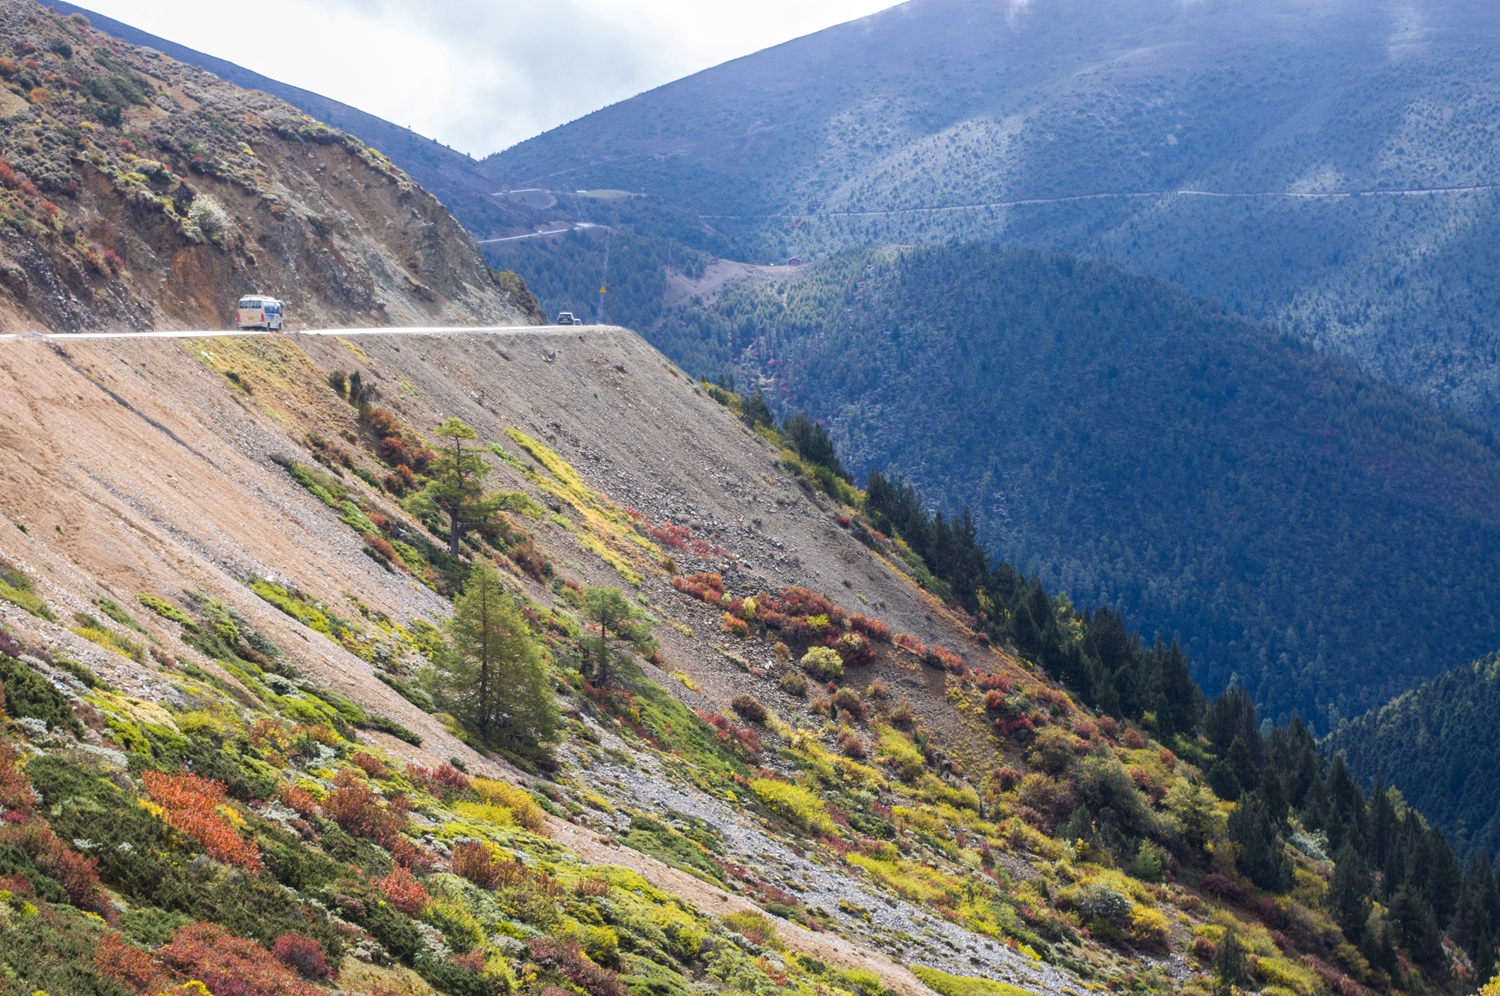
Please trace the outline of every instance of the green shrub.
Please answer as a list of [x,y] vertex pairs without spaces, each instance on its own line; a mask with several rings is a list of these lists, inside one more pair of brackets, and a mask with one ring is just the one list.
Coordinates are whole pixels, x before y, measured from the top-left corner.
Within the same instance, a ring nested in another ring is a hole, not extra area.
[[95,601],[96,606],[108,617],[114,621],[144,635],[147,631],[119,605],[110,599],[100,598]]
[[824,681],[833,681],[842,677],[844,669],[843,661],[839,654],[831,648],[819,646],[808,650],[800,662],[803,669],[813,676]]
[[150,609],[163,618],[185,627],[195,626],[195,620],[186,613],[160,598],[146,593],[140,593],[137,597],[141,604]]
[[51,683],[27,665],[5,655],[0,655],[0,684],[3,684],[6,712],[13,716],[33,718],[45,722],[50,730],[66,730],[79,736],[83,735],[83,726],[73,714],[68,701]]
[[20,570],[4,560],[0,558],[0,598],[16,605],[31,614],[49,621],[56,621],[56,617],[41,598],[34,591],[30,579]]

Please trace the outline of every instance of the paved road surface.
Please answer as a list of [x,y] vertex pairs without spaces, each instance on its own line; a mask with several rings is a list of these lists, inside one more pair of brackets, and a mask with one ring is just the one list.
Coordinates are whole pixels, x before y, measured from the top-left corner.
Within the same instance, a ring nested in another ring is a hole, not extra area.
[[569,335],[583,331],[599,331],[615,328],[611,326],[550,326],[485,327],[433,327],[322,329],[315,330],[291,329],[275,332],[260,330],[196,330],[174,331],[61,333],[22,333],[0,334],[0,340],[28,339],[32,340],[59,341],[141,338],[192,339],[196,338],[277,335],[361,336],[398,334],[407,335],[473,334],[526,335],[542,334]]

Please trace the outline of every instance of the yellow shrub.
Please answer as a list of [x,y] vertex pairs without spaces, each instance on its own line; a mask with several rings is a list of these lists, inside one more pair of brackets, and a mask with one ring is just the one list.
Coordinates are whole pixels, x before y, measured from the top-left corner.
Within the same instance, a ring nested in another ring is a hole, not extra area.
[[1131,941],[1139,946],[1161,951],[1166,949],[1170,933],[1170,926],[1166,917],[1160,911],[1137,905],[1131,909],[1126,932]]
[[1252,967],[1255,975],[1265,983],[1290,990],[1300,996],[1308,996],[1320,988],[1320,980],[1314,972],[1301,964],[1281,956],[1258,958]]
[[490,803],[458,802],[452,807],[455,814],[470,822],[481,822],[504,828],[511,828],[517,825],[513,810],[506,806]]
[[485,802],[506,807],[521,826],[534,833],[542,833],[546,826],[546,813],[524,790],[501,781],[475,777],[470,781],[474,790]]
[[750,785],[751,789],[769,809],[808,831],[822,835],[835,833],[835,827],[820,798],[814,793],[798,785],[767,779],[756,779]]
[[875,729],[878,738],[875,750],[877,760],[890,764],[903,780],[911,781],[920,777],[925,770],[925,759],[909,739],[895,729],[888,727],[879,727]]

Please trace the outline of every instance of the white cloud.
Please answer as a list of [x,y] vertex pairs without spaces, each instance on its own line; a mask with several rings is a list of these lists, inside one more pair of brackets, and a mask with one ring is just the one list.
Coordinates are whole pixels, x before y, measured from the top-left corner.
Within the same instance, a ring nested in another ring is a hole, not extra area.
[[360,108],[478,156],[493,152],[595,109],[710,66],[891,5],[890,0],[406,0],[85,0],[83,6],[173,41]]

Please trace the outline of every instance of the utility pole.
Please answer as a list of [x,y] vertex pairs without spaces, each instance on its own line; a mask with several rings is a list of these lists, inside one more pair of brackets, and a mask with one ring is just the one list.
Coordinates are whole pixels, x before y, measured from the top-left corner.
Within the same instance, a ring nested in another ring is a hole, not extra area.
[[606,303],[608,291],[608,271],[610,251],[612,242],[612,229],[607,236],[605,253],[604,258],[603,277],[601,281],[598,314],[598,321],[600,325],[609,324],[606,320]]

